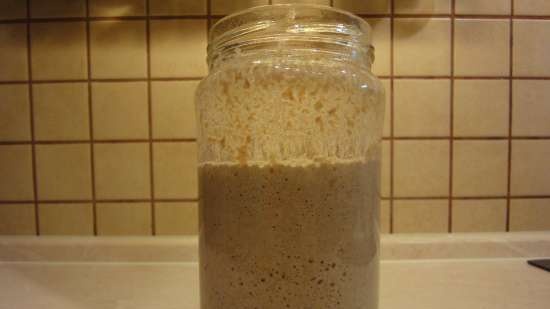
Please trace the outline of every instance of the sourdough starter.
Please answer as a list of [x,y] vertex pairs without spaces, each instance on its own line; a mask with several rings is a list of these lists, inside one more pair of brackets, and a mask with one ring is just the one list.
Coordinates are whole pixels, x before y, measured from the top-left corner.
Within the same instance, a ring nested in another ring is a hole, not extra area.
[[375,161],[338,161],[318,163],[297,163],[262,165],[246,164],[202,164],[199,169],[200,181],[200,213],[201,295],[202,309],[261,309],[304,308],[319,309],[337,308],[354,309],[377,309],[378,263],[378,184],[379,163]]

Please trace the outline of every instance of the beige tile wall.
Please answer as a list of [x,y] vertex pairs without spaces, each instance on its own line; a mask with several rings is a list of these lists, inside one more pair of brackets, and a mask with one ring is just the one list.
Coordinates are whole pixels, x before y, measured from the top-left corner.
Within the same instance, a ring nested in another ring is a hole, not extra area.
[[208,26],[225,14],[254,5],[298,2],[331,5],[362,15],[372,26],[377,58],[373,69],[387,89],[387,116],[384,128],[382,179],[381,231],[388,233],[550,230],[550,39],[550,1],[542,0],[223,0],[0,0],[0,234],[81,235],[176,235],[197,233],[197,194],[195,129],[193,93],[200,79],[208,73],[205,62]]

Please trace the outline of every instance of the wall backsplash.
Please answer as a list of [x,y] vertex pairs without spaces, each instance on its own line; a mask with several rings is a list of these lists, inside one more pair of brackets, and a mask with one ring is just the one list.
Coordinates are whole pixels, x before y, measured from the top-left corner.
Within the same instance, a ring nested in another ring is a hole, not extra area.
[[375,73],[381,77],[387,90],[387,117],[384,131],[381,228],[385,233],[550,230],[550,0],[320,0],[298,1],[270,0],[233,1],[221,0],[0,0],[0,234],[159,235],[197,233],[197,203],[196,156],[193,92],[207,70],[205,62],[208,26],[225,14],[248,6],[272,3],[304,2],[332,5],[362,15],[372,26],[376,52]]

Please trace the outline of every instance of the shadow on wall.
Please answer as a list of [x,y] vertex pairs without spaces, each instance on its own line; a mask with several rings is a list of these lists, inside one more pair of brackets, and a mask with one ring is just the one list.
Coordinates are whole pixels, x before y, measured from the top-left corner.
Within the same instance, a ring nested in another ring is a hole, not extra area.
[[[392,3],[393,1],[395,6],[393,13],[406,15],[407,14],[435,14],[438,10],[434,0],[354,0],[333,0],[334,7],[352,12],[361,16],[370,15],[390,15],[392,11]],[[403,32],[396,33],[396,37],[408,37],[413,35],[418,32],[429,22],[429,18],[416,18],[414,23],[413,23]],[[369,18],[369,24],[375,29],[379,23],[383,23],[385,18]],[[291,0],[286,3],[319,3],[319,1],[311,0],[305,0],[291,1]]]
[[[391,12],[391,4],[392,0],[333,0],[334,6],[348,11],[360,14],[387,14]],[[399,14],[404,13],[414,13],[431,14],[437,10],[433,0],[403,0],[401,1],[395,1],[395,12]],[[123,5],[111,5],[107,8],[98,8],[94,11],[91,7],[90,16],[110,16],[143,15],[138,13],[144,9],[140,6],[136,8],[127,4]],[[10,43],[26,45],[25,37],[17,38],[21,31],[15,27],[4,27],[0,33],[0,36],[9,38]],[[116,33],[110,33],[110,27],[105,26],[100,29],[96,29],[98,39],[107,43],[107,41],[116,41],[121,38],[114,38]],[[414,23],[414,27],[408,27],[405,32],[400,32],[398,36],[409,36],[419,31],[428,22],[429,18],[424,19],[419,19]],[[312,0],[289,0],[287,1],[273,1],[273,3],[311,3],[324,4],[324,1]],[[239,1],[245,6],[251,7],[258,4],[257,1]],[[50,40],[47,36],[43,37],[36,33],[47,46]],[[71,43],[71,37],[65,35],[63,38],[65,43]],[[54,12],[58,15],[65,16],[63,15],[72,16],[69,12]],[[62,26],[68,30],[75,24],[67,23]],[[381,19],[371,21],[373,28]],[[115,25],[117,21],[111,21],[111,25]],[[218,19],[213,19],[214,24]],[[331,2],[327,0],[327,4]]]
[[[394,12],[397,14],[435,14],[437,10],[435,4],[434,5],[435,0],[403,0],[399,1],[395,1],[395,5]],[[405,23],[407,27],[402,27],[400,30],[395,32],[395,39],[403,38],[412,36],[426,26],[429,22],[431,18],[416,18]]]
[[395,5],[396,5],[395,13],[407,12],[414,13],[430,14],[434,14],[436,10],[435,4],[435,0],[397,0]]
[[[333,0],[334,7],[343,9],[354,13],[363,14],[389,14],[391,11],[391,4],[393,1],[395,6],[394,11],[397,14],[436,14],[439,8],[436,0]],[[289,0],[284,3],[321,3],[319,0],[299,0],[295,1]]]

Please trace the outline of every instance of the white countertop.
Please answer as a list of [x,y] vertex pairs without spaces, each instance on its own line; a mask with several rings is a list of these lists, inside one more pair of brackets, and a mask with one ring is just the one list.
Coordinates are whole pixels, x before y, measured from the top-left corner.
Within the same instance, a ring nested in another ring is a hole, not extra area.
[[[198,270],[195,251],[196,240],[189,238],[166,238],[154,240],[147,238],[112,238],[108,239],[56,238],[45,239],[27,238],[0,238],[0,309],[22,308],[92,308],[96,309],[109,308],[165,308],[198,309]],[[514,235],[481,235],[476,234],[456,236],[438,235],[383,237],[382,250],[386,257],[381,264],[380,309],[455,309],[502,309],[513,308],[550,309],[550,273],[525,264],[528,258],[550,253],[550,233]],[[461,248],[460,252],[453,252],[453,248]],[[499,253],[504,257],[494,257],[495,253]]]

